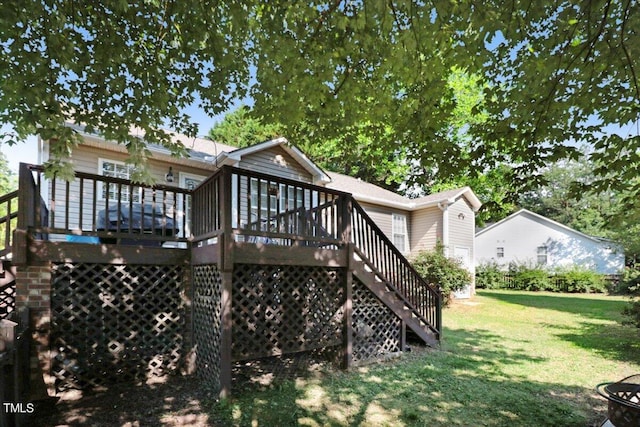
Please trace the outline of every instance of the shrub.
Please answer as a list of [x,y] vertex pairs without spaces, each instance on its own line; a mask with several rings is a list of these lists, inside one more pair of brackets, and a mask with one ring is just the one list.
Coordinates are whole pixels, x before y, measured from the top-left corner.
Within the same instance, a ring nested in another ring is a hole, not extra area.
[[532,291],[539,291],[544,290],[551,291],[555,291],[556,289],[553,282],[549,276],[549,272],[541,268],[532,268],[530,269],[525,269],[517,272],[513,279],[514,281],[514,286],[518,289]]
[[511,263],[509,267],[509,274],[511,277],[511,287],[519,290],[538,291],[544,290],[551,291],[556,291],[553,280],[549,277],[549,271],[539,266],[535,265]]
[[640,291],[640,270],[633,268],[625,268],[621,279],[619,284],[617,288],[617,292],[623,294],[633,294]]
[[562,269],[557,271],[556,276],[556,280],[558,283],[563,285],[557,290],[563,290],[567,292],[577,293],[606,292],[606,283],[602,275],[594,271],[575,266],[569,269]]
[[621,282],[626,289],[626,293],[630,294],[634,297],[628,306],[624,309],[623,314],[629,317],[629,322],[639,328],[640,328],[640,297],[640,274],[640,270],[634,269],[625,269],[622,280]]
[[495,261],[492,261],[476,266],[476,287],[479,288],[493,289],[505,287],[505,273]]
[[636,299],[631,301],[631,303],[623,310],[623,314],[627,316],[630,323],[634,325],[640,329],[640,299]]
[[471,278],[470,274],[463,266],[459,260],[449,258],[444,255],[444,245],[438,244],[432,251],[421,251],[413,258],[412,263],[414,267],[427,282],[439,285],[443,298],[444,304],[448,304],[452,293],[462,289],[471,283]]

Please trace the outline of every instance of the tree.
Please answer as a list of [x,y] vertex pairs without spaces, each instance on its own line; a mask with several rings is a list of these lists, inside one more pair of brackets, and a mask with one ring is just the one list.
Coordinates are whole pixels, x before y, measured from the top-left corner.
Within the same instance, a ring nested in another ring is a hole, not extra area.
[[0,195],[3,195],[13,190],[17,189],[17,178],[14,173],[10,168],[4,153],[0,151]]
[[384,137],[392,137],[392,131],[377,128],[370,124],[364,124],[343,130],[342,135],[329,139],[323,139],[321,144],[315,142],[319,137],[303,123],[294,125],[288,128],[278,123],[264,123],[261,117],[255,115],[250,108],[243,106],[225,115],[222,121],[213,126],[209,133],[209,137],[216,141],[237,147],[246,147],[282,135],[287,135],[290,141],[305,152],[311,159],[324,169],[358,177],[368,182],[374,183],[392,190],[398,190],[405,180],[410,169],[404,160],[406,157],[400,148],[394,152],[389,153],[381,149],[377,144]]
[[638,221],[640,206],[632,201],[622,202],[632,196],[627,190],[613,189],[598,192],[592,187],[596,178],[593,171],[601,167],[591,162],[589,153],[584,153],[576,160],[562,160],[547,166],[544,171],[544,184],[522,194],[518,202],[519,206],[533,211],[589,235],[612,239],[620,243],[624,248],[628,262],[634,263],[640,251],[640,225]]
[[[373,138],[374,148],[392,156],[401,147],[411,156],[407,159],[434,168],[442,180],[479,165],[483,172],[501,163],[513,167],[513,186],[534,185],[539,179],[538,169],[548,162],[576,156],[575,143],[586,143],[595,148],[589,158],[607,166],[597,169],[596,189],[623,188],[638,196],[640,185],[635,177],[640,160],[638,131],[612,133],[609,129],[637,122],[640,111],[640,41],[636,30],[640,25],[640,8],[635,0],[566,0],[540,3],[518,0],[412,2],[405,0],[290,2],[279,1],[181,2],[165,0],[130,3],[117,0],[109,0],[79,7],[73,2],[3,2],[0,18],[0,120],[13,124],[19,138],[30,131],[55,140],[49,172],[69,171],[64,160],[78,138],[61,124],[65,120],[80,122],[129,147],[132,163],[143,165],[148,154],[141,141],[128,135],[132,124],[142,129],[151,141],[162,143],[178,155],[184,151],[157,128],[164,124],[192,136],[197,131],[181,111],[197,97],[212,116],[226,110],[232,98],[241,99],[249,92],[257,115],[290,128],[301,124],[313,130],[311,140],[317,145],[365,125],[394,137]],[[487,120],[471,125],[465,145],[450,144],[449,124],[455,104],[448,78],[456,67],[480,78]],[[141,167],[135,179],[149,179]]]
[[149,154],[143,141],[129,132],[134,126],[144,131],[146,140],[160,143],[177,155],[185,155],[184,146],[171,142],[168,134],[160,129],[166,125],[189,136],[195,136],[198,130],[181,111],[199,96],[203,107],[212,115],[225,111],[233,97],[241,95],[246,88],[249,72],[244,50],[249,36],[246,32],[246,10],[242,2],[190,2],[156,1],[130,2],[115,0],[86,3],[59,1],[9,1],[1,3],[0,16],[0,122],[10,123],[16,131],[2,136],[5,143],[14,143],[30,134],[51,140],[51,159],[46,165],[48,174],[68,178],[73,174],[67,158],[80,137],[63,123],[67,121],[85,124],[88,132],[99,132],[106,138],[126,145],[130,154],[129,162],[138,165],[132,179],[139,181],[152,181],[145,164]]
[[278,124],[267,124],[262,122],[260,118],[251,116],[249,106],[242,106],[225,115],[223,120],[212,127],[208,134],[211,139],[231,146],[241,148],[253,145],[268,140],[273,139],[283,134],[283,127]]

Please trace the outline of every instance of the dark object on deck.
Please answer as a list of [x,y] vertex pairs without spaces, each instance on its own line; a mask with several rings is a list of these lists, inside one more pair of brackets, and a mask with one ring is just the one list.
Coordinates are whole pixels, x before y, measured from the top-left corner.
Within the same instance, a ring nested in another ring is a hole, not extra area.
[[636,427],[640,426],[640,374],[627,377],[617,382],[599,384],[596,389],[599,394],[608,400],[608,413],[609,421],[617,427]]
[[[177,223],[172,216],[163,211],[161,207],[148,204],[132,203],[134,204],[122,203],[118,209],[118,205],[108,208],[108,214],[106,209],[99,211],[96,226],[96,231],[107,231],[125,234],[165,236],[170,237],[176,236],[180,231]],[[160,246],[164,242],[161,240],[150,240],[152,239],[141,240],[142,236],[133,236],[130,238],[125,238],[120,241],[121,244],[141,244],[149,246]],[[100,243],[116,243],[117,237],[109,238],[100,237]]]

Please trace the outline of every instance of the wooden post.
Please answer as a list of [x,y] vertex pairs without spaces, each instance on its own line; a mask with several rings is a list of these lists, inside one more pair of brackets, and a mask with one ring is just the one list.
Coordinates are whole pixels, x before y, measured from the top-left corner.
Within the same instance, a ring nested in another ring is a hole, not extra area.
[[232,279],[233,274],[232,271],[221,271],[222,282],[221,307],[221,322],[220,355],[220,398],[225,399],[229,397],[231,392],[232,372],[231,350],[232,342]]
[[24,163],[20,163],[19,170],[19,185],[18,208],[18,220],[16,229],[13,236],[12,242],[13,264],[17,266],[24,266],[27,262],[28,248],[28,233],[29,227],[33,226],[33,215],[35,211],[34,199],[36,200],[35,188],[31,174],[28,165]]
[[353,206],[352,205],[352,197],[353,196],[350,195],[342,197],[340,217],[341,227],[341,236],[343,244],[350,244],[352,241],[352,223],[351,219]]
[[[232,300],[233,270],[233,236],[231,212],[232,208],[231,183],[232,171],[225,166],[220,178],[219,193],[220,204],[219,209],[222,232],[218,239],[219,250],[219,268],[221,272],[221,314],[220,371],[220,398],[225,399],[229,397],[231,392],[232,372]],[[216,209],[212,205],[209,209]]]
[[345,298],[343,320],[343,356],[342,361],[343,369],[350,369],[353,362],[353,279],[353,269],[354,245],[348,242],[347,247],[348,255],[346,276],[345,285]]

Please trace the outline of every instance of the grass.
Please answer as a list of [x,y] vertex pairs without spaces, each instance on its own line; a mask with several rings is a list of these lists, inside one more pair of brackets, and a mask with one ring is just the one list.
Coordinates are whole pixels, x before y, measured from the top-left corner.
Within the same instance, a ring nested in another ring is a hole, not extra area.
[[622,310],[628,300],[611,296],[484,290],[470,301],[458,302],[443,311],[445,325],[441,350],[414,350],[400,358],[355,369],[349,372],[337,371],[300,379],[234,389],[232,398],[219,402],[205,393],[193,377],[170,377],[168,382],[135,387],[124,386],[78,400],[60,402],[54,410],[38,409],[37,425],[48,426],[64,424],[102,426],[124,425],[267,426],[441,426],[599,426],[606,417],[606,401],[593,390],[598,383],[618,380],[640,372],[640,329],[622,325]]
[[234,397],[225,402],[208,404],[207,408],[210,420],[221,425],[310,426],[596,426],[606,417],[606,402],[593,391],[599,382],[613,381],[640,372],[640,333],[638,329],[621,325],[621,312],[626,302],[623,298],[594,295],[535,293],[507,291],[481,291],[472,301],[455,304],[444,311],[445,327],[442,350],[411,353],[398,360],[344,372],[335,372],[321,377],[287,382],[261,390],[236,390]]

